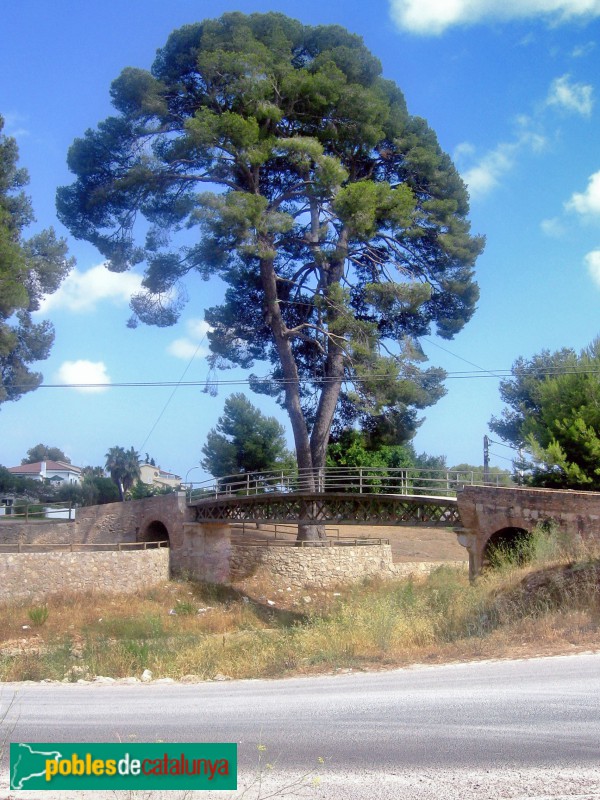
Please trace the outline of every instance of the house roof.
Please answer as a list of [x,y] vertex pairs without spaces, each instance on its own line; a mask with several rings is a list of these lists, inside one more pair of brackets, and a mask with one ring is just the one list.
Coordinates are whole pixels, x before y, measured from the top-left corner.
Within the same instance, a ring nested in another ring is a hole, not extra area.
[[161,469],[161,468],[155,465],[150,464],[147,462],[140,462],[140,468],[147,467],[153,470],[158,473],[159,477],[172,479],[181,480],[181,476]]
[[[9,467],[8,471],[14,474],[33,475],[39,475],[42,471],[42,464],[45,462],[33,462],[35,463],[25,464],[14,467]],[[81,474],[81,469],[73,465],[58,461],[47,460],[45,463],[46,465],[46,471],[65,471],[77,474]]]

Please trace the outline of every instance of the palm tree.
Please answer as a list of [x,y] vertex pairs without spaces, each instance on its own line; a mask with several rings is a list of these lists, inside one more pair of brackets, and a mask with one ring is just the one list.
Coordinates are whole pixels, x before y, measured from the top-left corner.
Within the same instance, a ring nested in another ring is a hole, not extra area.
[[106,469],[109,473],[112,480],[118,486],[121,502],[125,497],[125,492],[131,488],[135,480],[140,477],[139,459],[139,455],[132,446],[127,452],[123,447],[116,446],[109,449],[106,455]]

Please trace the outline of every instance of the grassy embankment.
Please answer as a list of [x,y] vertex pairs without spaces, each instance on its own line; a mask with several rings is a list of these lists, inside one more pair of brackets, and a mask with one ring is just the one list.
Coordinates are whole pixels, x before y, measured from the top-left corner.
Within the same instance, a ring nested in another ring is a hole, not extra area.
[[194,679],[272,677],[352,669],[382,668],[418,663],[569,652],[597,647],[600,624],[600,554],[585,546],[564,541],[557,533],[536,532],[516,560],[498,552],[497,567],[470,585],[465,571],[441,568],[426,579],[366,583],[357,587],[323,591],[305,590],[299,593],[254,580],[252,593],[243,589],[201,585],[188,581],[175,581],[133,598],[95,595],[54,597],[46,606],[18,605],[0,607],[0,681],[92,679],[96,676],[121,677],[140,676],[145,669],[152,670],[153,678]]

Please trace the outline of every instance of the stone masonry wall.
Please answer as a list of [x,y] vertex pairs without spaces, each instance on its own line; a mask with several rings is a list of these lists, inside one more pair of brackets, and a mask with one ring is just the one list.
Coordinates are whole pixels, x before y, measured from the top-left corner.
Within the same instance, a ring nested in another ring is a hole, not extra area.
[[327,547],[260,547],[237,544],[232,547],[230,563],[232,578],[241,578],[251,574],[261,567],[266,568],[270,574],[293,586],[327,586],[355,582],[369,576],[391,577],[394,573],[390,545]]
[[[271,547],[250,546],[236,543],[231,546],[230,566],[232,580],[250,576],[260,568],[268,570],[269,575],[280,579],[287,584],[296,587],[324,587],[358,582],[366,577],[401,578],[417,575],[425,576],[441,566],[441,562],[420,562],[392,563],[391,545],[312,547],[275,546]],[[444,566],[464,570],[467,566],[465,561],[442,562]]]
[[100,544],[141,541],[145,538],[145,530],[150,523],[157,521],[162,522],[167,530],[172,547],[180,547],[183,539],[183,524],[191,517],[183,494],[174,493],[170,495],[147,498],[142,500],[114,503],[97,506],[77,508],[75,521],[65,522],[45,521],[17,522],[4,518],[0,519],[0,544],[67,544],[71,543]]
[[125,552],[121,551],[97,552],[67,552],[61,551],[38,553],[0,553],[0,603],[19,601],[41,602],[53,594],[65,591],[83,592],[93,590],[112,593],[132,593],[169,580],[169,548],[156,548],[141,551]]
[[583,536],[596,537],[600,535],[600,493],[565,490],[518,488],[501,488],[465,486],[458,495],[458,505],[462,523],[465,529],[478,530],[488,536],[504,527],[520,527],[530,530],[537,524],[549,520],[553,520],[566,531]]
[[[8,544],[12,545],[21,544],[52,545],[77,543],[94,544],[110,544],[122,542],[136,542],[135,528],[128,530],[121,529],[118,523],[109,515],[97,529],[86,521],[77,520],[69,522],[42,521],[34,522],[0,522],[0,544]],[[78,513],[84,509],[77,509]]]
[[545,489],[465,486],[458,494],[458,505],[463,531],[458,540],[469,550],[470,572],[473,577],[482,569],[487,542],[493,534],[507,528],[523,529],[530,533],[538,524],[553,520],[565,533],[585,539],[600,539],[600,493]]

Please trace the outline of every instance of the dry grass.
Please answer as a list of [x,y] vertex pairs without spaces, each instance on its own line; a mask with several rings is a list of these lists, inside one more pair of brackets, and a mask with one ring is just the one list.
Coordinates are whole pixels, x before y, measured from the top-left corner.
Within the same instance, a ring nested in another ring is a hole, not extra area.
[[237,587],[214,587],[181,580],[133,597],[92,595],[49,599],[44,621],[31,626],[32,606],[20,605],[0,608],[0,680],[78,680],[101,675],[117,678],[138,675],[150,668],[154,678],[195,679],[267,677],[348,669],[370,669],[414,663],[545,654],[596,647],[600,621],[600,560],[597,553],[560,540],[555,532],[537,534],[516,560],[498,552],[495,569],[470,585],[465,571],[443,566],[423,580],[373,581],[355,587],[314,591],[273,585],[265,575]]

